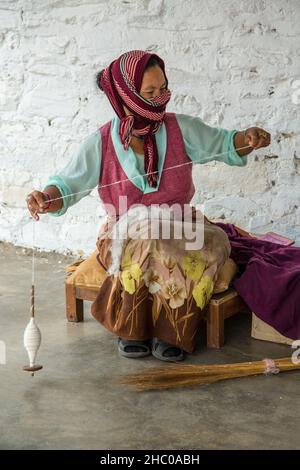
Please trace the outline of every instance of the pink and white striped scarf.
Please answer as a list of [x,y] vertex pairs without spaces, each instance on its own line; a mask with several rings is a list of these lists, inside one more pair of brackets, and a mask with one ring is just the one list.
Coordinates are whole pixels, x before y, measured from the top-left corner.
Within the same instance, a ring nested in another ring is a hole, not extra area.
[[[109,100],[117,115],[121,119],[119,134],[124,149],[128,150],[133,132],[137,135],[143,136],[144,144],[144,162],[145,173],[151,173],[147,177],[150,187],[156,187],[158,178],[158,152],[154,135],[160,128],[164,120],[166,105],[169,101],[171,96],[171,91],[167,89],[158,97],[151,99],[146,99],[139,94],[145,69],[150,58],[155,57],[165,76],[166,82],[166,87],[168,87],[168,81],[165,72],[165,68],[164,61],[157,55],[150,52],[139,50],[134,50],[125,53],[115,60],[104,70],[99,80],[99,84]],[[123,105],[127,107],[131,114],[127,116],[124,110]]]

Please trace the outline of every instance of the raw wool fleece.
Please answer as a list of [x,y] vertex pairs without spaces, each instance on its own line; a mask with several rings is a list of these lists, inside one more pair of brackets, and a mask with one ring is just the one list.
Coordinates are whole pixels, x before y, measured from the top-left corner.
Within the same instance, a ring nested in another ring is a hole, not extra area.
[[[112,240],[110,249],[111,253],[111,264],[107,272],[110,275],[118,276],[120,272],[121,261],[123,249],[127,238],[128,238],[128,232],[130,229],[129,237],[133,230],[136,238],[146,238],[146,236],[142,237],[147,233],[147,229],[150,220],[172,220],[173,217],[176,218],[176,213],[173,209],[165,208],[156,205],[146,206],[142,206],[131,207],[126,213],[122,215],[114,225],[110,236]],[[137,236],[137,230],[139,235],[138,237]],[[146,224],[143,226],[142,222]]]

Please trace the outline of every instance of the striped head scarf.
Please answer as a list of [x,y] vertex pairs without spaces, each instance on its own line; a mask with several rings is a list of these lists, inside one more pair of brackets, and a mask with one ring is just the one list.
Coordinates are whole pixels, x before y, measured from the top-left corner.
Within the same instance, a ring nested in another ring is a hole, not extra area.
[[[166,82],[166,87],[168,87],[168,81],[165,72],[164,61],[157,55],[150,52],[139,50],[134,50],[122,54],[119,58],[113,61],[107,68],[103,70],[98,81],[100,88],[104,91],[121,122],[120,123],[119,135],[124,149],[128,150],[131,141],[132,133],[143,138],[144,144],[144,167],[150,187],[156,187],[158,178],[158,153],[154,134],[160,129],[164,120],[166,104],[170,101],[171,93],[168,88],[159,96],[152,99],[146,99],[139,94],[145,69],[150,59],[155,57],[165,76]],[[130,114],[128,117],[124,111],[123,104],[129,110]]]

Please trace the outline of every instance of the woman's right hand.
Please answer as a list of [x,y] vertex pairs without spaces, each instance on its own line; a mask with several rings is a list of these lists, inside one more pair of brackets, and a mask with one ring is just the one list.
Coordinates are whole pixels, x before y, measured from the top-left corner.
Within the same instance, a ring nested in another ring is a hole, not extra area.
[[46,207],[48,206],[48,202],[47,197],[43,192],[34,190],[29,194],[28,195],[26,199],[28,209],[31,214],[34,218],[35,220],[39,220],[39,216],[36,214],[40,213],[44,213],[44,215],[47,211]]

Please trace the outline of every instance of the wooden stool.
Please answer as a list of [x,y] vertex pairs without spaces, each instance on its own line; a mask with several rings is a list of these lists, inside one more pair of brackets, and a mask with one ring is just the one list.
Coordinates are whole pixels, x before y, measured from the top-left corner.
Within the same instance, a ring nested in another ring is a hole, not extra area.
[[[211,348],[221,348],[224,344],[224,323],[226,319],[244,310],[248,310],[248,308],[236,291],[232,287],[223,292],[218,294],[214,294],[211,299],[205,310],[205,318],[207,326],[207,346]],[[66,290],[66,315],[69,322],[80,322],[84,320],[84,300],[93,301],[95,300],[99,289],[81,286],[83,287],[76,286],[67,282],[67,279],[65,284]]]
[[84,321],[84,300],[90,301],[94,301],[96,299],[99,288],[95,289],[88,287],[81,287],[71,284],[69,284],[66,279],[65,283],[66,303],[66,317],[69,322],[80,322]]
[[211,299],[205,310],[207,329],[207,346],[211,348],[221,348],[224,344],[225,341],[224,336],[224,323],[226,319],[242,311],[249,310],[249,309],[242,299],[235,290],[235,289],[231,287],[225,291],[218,294],[214,294]]

